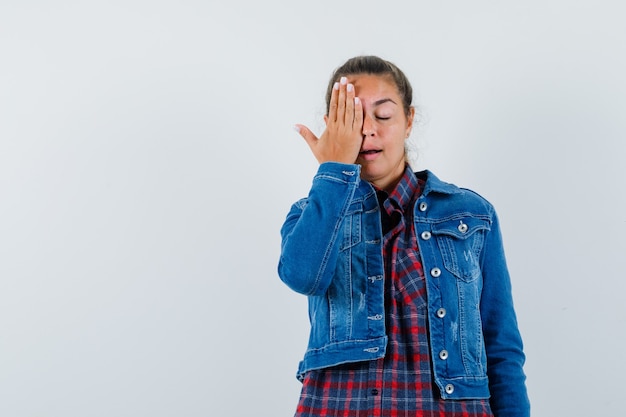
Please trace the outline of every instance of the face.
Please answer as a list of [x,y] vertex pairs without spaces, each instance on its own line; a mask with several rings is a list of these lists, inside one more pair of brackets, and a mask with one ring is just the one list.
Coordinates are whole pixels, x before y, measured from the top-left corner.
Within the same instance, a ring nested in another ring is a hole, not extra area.
[[348,76],[348,81],[354,85],[356,94],[362,102],[364,115],[362,132],[363,140],[360,152],[356,162],[361,165],[361,177],[381,189],[391,192],[405,171],[405,142],[411,131],[415,110],[411,106],[408,117],[397,88],[391,79],[383,76],[364,74]]

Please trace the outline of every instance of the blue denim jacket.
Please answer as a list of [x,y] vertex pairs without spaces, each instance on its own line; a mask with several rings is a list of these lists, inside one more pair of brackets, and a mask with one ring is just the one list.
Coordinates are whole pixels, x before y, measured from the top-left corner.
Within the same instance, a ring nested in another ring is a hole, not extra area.
[[[525,358],[512,301],[511,287],[496,214],[491,204],[475,193],[441,181],[429,171],[416,174],[426,178],[425,188],[414,209],[414,223],[426,278],[429,331],[434,378],[443,399],[489,398],[494,415],[527,416],[529,411],[523,368]],[[377,359],[385,355],[386,346],[381,219],[374,186],[360,179],[360,166],[328,162],[320,165],[308,197],[293,205],[281,230],[282,246],[278,269],[280,277],[291,289],[308,296],[311,327],[308,348],[298,369],[298,378],[302,379],[307,371],[349,362]]]

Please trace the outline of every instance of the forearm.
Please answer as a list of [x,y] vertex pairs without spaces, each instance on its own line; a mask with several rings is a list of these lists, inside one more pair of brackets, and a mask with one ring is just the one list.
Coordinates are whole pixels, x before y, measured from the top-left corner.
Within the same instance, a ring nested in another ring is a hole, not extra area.
[[321,164],[314,178],[308,198],[297,203],[291,209],[281,230],[282,244],[278,270],[280,278],[293,290],[308,295],[319,295],[325,292],[332,278],[338,253],[340,228],[355,190],[359,183],[359,165],[328,162]]

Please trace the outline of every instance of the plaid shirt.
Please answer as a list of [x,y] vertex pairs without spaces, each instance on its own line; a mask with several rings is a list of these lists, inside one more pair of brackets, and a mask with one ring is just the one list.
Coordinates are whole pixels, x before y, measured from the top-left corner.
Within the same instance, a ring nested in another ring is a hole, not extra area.
[[389,340],[385,357],[378,360],[346,364],[308,372],[305,377],[295,417],[320,417],[324,416],[345,417],[415,417],[419,416],[440,417],[493,417],[488,400],[464,400],[460,401],[442,400],[433,381],[427,323],[427,309],[425,279],[413,224],[413,209],[415,202],[422,192],[424,183],[407,167],[399,183],[389,196],[383,191],[378,191],[384,237],[383,252],[385,267],[385,300],[387,333]]

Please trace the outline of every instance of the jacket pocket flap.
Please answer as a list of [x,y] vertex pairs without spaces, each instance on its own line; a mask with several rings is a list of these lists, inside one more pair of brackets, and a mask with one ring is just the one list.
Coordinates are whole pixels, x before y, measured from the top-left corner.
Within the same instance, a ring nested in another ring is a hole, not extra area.
[[483,230],[490,230],[490,223],[487,219],[468,216],[460,217],[432,224],[432,233],[436,235],[444,235],[460,239],[466,239],[478,231]]

